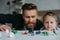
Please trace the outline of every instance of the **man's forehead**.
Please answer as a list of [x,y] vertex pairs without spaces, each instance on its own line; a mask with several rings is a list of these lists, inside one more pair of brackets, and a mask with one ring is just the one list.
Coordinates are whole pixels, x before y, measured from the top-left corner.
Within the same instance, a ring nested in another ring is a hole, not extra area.
[[26,14],[23,16],[38,16],[35,14]]
[[37,15],[37,11],[35,10],[26,10],[24,13],[24,15]]
[[33,10],[24,10],[24,12],[37,12],[37,10],[35,9],[31,9]]

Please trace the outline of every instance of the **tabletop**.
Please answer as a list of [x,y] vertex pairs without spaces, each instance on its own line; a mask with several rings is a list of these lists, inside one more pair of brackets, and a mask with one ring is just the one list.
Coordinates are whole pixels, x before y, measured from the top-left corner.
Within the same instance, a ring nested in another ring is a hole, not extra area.
[[[37,31],[34,31],[34,35],[28,34],[22,34],[26,31],[19,31],[15,34],[14,35],[16,36],[12,37],[9,37],[8,34],[7,34],[4,32],[0,32],[0,40],[60,40],[60,35],[56,35],[52,36],[53,35],[49,36],[43,36],[40,34],[36,34]],[[28,31],[27,30],[27,32],[28,32]]]

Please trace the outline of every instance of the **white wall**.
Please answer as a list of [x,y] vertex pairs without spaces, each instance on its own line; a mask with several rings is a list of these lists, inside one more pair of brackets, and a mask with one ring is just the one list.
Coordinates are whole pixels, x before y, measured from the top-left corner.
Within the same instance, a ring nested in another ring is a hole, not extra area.
[[[26,2],[23,3],[33,3],[37,5],[38,7],[38,9],[39,11],[44,10],[51,10],[60,9],[60,0],[22,0]],[[11,2],[11,6],[9,10],[9,6],[6,4],[8,1],[12,2],[14,0],[0,0],[0,13],[4,13],[7,14],[8,13],[12,13],[12,10],[14,10],[14,7],[12,7],[13,4]]]
[[5,12],[7,12],[8,8],[7,9],[6,2],[9,0],[5,1],[7,0],[0,0],[0,13]]
[[11,5],[14,5],[11,3],[13,0],[0,0],[0,13],[5,13],[3,14],[11,13],[11,10],[13,10],[12,7],[13,6],[8,6],[7,3],[9,1],[10,1]]
[[60,0],[25,0],[26,3],[33,3],[37,5],[38,6],[38,10],[49,10],[60,9]]

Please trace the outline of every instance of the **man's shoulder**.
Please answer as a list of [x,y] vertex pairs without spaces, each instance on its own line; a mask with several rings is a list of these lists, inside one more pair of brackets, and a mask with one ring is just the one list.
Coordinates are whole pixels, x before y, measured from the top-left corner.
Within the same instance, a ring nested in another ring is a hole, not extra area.
[[43,25],[42,20],[41,22],[38,18],[37,20],[35,29],[37,30],[41,30],[40,29]]
[[41,22],[38,18],[36,24],[39,25],[43,25],[42,20]]

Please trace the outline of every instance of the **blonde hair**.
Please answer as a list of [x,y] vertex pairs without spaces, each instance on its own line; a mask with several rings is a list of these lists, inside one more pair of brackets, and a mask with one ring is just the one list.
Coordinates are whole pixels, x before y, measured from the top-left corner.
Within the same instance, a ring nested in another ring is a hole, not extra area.
[[57,22],[57,17],[55,13],[51,12],[47,12],[43,17],[43,23],[44,21],[46,16],[51,16],[55,18]]

